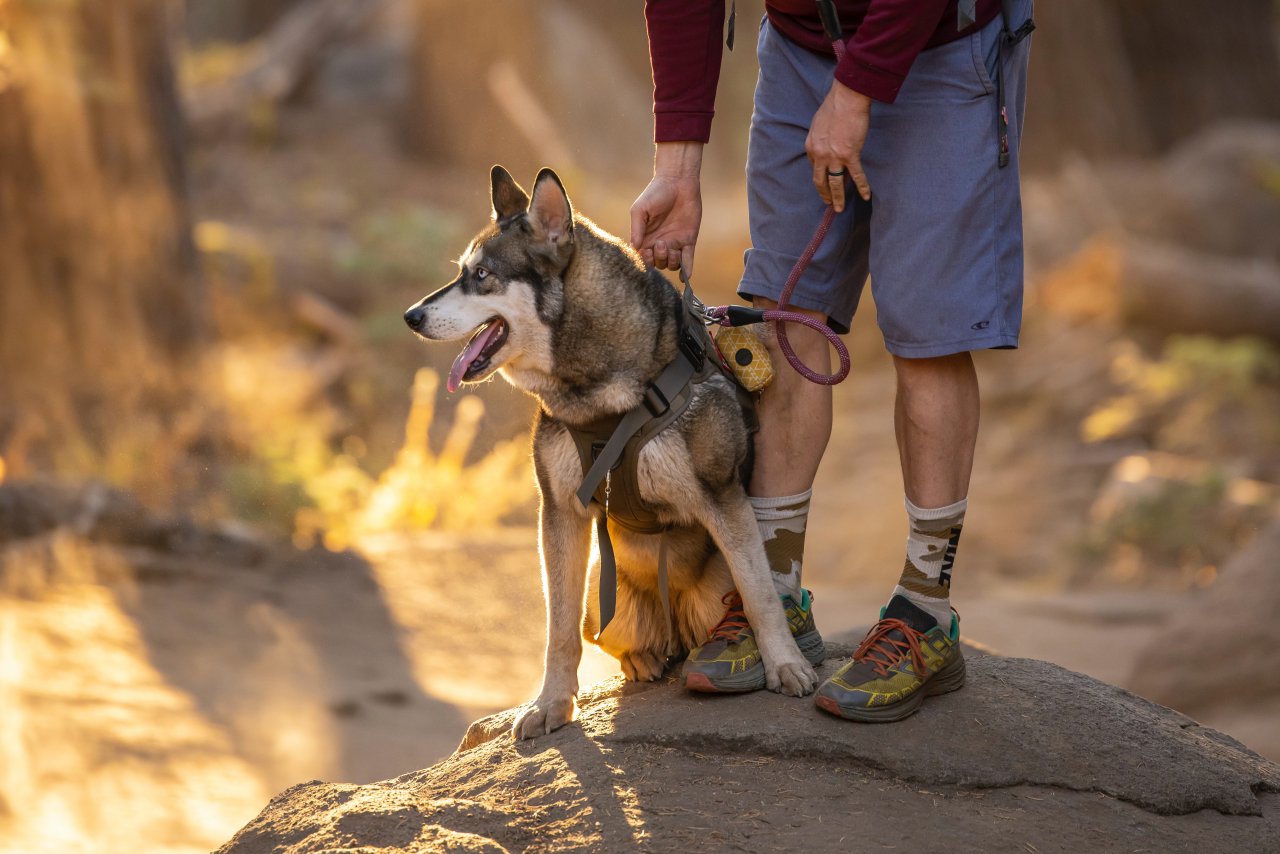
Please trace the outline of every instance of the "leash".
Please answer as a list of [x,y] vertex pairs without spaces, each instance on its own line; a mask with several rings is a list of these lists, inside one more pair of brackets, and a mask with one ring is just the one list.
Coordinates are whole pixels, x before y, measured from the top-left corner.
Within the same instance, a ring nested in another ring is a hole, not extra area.
[[[723,306],[703,307],[708,322],[725,327],[740,326],[763,322],[773,323],[778,344],[789,365],[806,380],[821,385],[836,385],[847,378],[851,368],[851,360],[846,346],[839,336],[825,324],[809,316],[788,309],[790,300],[798,283],[825,239],[837,214],[833,205],[828,204],[823,216],[807,246],[793,267],[779,296],[777,309],[762,310],[740,306]],[[795,352],[785,329],[788,323],[797,323],[822,334],[838,354],[840,365],[835,373],[825,375],[808,367]],[[818,0],[819,11],[826,34],[831,41],[837,62],[841,60],[845,52],[837,14],[831,0]],[[680,275],[681,280],[688,288],[689,280],[682,268]]]

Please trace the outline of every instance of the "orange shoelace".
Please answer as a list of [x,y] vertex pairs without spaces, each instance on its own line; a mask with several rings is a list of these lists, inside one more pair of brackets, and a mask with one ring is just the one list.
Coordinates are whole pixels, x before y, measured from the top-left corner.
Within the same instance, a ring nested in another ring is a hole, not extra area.
[[[904,655],[910,654],[915,674],[923,679],[927,674],[927,666],[920,645],[922,634],[900,619],[884,619],[875,625],[854,653],[853,658],[858,661],[866,660],[872,662],[874,671],[881,677],[888,677],[888,668],[893,666]],[[892,630],[898,630],[906,638],[905,642],[889,636]]]
[[728,609],[720,622],[709,634],[709,640],[723,639],[733,642],[743,630],[749,628],[749,623],[746,616],[742,599],[736,590],[732,590],[721,599]]

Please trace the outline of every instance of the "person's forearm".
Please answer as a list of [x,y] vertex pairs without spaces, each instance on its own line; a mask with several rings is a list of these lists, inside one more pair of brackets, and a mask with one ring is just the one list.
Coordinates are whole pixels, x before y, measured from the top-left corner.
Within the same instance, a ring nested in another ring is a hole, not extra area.
[[697,141],[680,141],[676,142],[660,142],[655,145],[654,172],[655,177],[682,178],[699,177],[702,162],[704,143]]

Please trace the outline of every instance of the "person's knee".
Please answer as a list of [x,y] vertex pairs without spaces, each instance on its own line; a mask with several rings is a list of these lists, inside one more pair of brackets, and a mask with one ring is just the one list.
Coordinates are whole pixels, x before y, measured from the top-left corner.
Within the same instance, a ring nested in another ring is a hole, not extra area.
[[973,368],[972,357],[968,351],[936,357],[918,358],[910,358],[894,355],[893,361],[900,382],[909,382],[917,378],[922,379],[970,373]]

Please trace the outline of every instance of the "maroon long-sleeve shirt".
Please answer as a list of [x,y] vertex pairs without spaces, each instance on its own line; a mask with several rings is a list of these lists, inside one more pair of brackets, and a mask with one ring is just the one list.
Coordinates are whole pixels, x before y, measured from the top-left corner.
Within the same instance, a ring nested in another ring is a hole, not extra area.
[[[646,0],[645,9],[654,82],[655,141],[659,142],[692,140],[706,142],[709,137],[720,70],[725,0]],[[977,30],[1000,14],[1000,0],[978,0],[975,25],[957,30],[957,0],[835,0],[845,39],[846,53],[835,72],[835,78],[847,86],[878,101],[893,103],[917,55],[924,49],[953,41]],[[831,57],[833,50],[823,31],[814,0],[766,0],[766,15],[779,33],[808,49]]]

